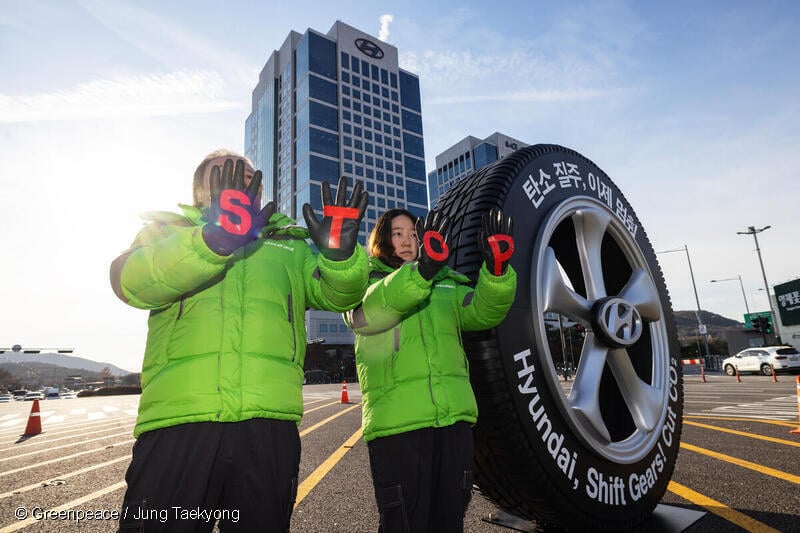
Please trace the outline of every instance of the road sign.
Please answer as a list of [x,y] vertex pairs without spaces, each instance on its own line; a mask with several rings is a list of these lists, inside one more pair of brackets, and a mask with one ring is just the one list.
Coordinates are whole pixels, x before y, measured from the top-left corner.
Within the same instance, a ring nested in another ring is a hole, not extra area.
[[744,314],[745,330],[753,330],[752,324],[752,320],[760,317],[764,317],[768,320],[771,327],[774,331],[774,325],[772,321],[771,312],[769,311],[763,311],[759,312]]

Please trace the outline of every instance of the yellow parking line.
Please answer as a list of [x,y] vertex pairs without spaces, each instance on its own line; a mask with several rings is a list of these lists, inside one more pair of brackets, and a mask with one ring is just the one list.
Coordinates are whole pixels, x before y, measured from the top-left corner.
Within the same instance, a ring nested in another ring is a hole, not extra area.
[[294,505],[295,509],[310,492],[327,474],[357,442],[361,438],[363,428],[359,427],[354,434],[353,434],[318,467],[298,486],[297,497]]
[[328,423],[334,419],[361,406],[357,403],[356,405],[341,411],[331,416],[304,430],[299,433],[300,437],[302,437],[308,434],[322,426]]
[[795,475],[744,460],[731,456],[695,446],[681,441],[680,447],[718,459],[771,476],[800,485],[800,476]]
[[699,423],[686,420],[684,420],[684,424],[733,434],[766,441],[800,448],[800,442],[792,441],[745,432],[709,425]]
[[670,481],[667,489],[694,504],[706,509],[710,512],[752,533],[779,533],[781,532],[723,504],[674,481]]
[[[62,505],[48,510],[51,513],[56,513],[70,509],[97,498],[126,487],[126,482],[122,481],[89,494],[83,497],[73,500]],[[37,522],[36,518],[31,517],[0,529],[0,533],[9,533],[26,527]]]
[[335,404],[339,404],[342,402],[338,401],[335,401],[312,409],[306,410],[304,410],[304,415],[326,407],[328,407]]
[[699,415],[684,415],[684,419],[690,418],[691,419],[703,419],[710,420],[731,421],[754,422],[795,428],[797,424],[792,422],[776,420],[760,419],[748,418],[726,417],[707,416]]

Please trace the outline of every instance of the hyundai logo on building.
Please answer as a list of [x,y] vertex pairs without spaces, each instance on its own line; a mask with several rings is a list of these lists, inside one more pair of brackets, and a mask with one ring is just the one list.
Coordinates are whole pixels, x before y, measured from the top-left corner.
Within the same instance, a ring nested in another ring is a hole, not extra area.
[[355,45],[360,51],[366,55],[375,59],[380,59],[384,57],[384,52],[378,45],[371,41],[363,38],[355,39]]

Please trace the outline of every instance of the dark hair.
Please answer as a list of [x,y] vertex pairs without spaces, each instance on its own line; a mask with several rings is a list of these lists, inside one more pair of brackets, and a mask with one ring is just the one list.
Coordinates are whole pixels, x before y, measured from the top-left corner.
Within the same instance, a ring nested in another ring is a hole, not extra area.
[[403,259],[396,255],[392,241],[392,222],[397,216],[406,215],[414,224],[416,217],[406,209],[394,208],[386,211],[379,217],[369,237],[367,247],[368,253],[372,256],[377,258],[385,264],[395,269],[400,267],[404,263]]

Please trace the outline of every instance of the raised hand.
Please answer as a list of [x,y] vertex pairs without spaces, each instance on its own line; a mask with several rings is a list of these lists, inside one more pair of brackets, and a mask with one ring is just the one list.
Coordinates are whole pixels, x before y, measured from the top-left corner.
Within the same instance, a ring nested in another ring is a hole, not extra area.
[[504,274],[514,251],[513,230],[513,222],[512,217],[504,218],[502,210],[492,209],[489,213],[482,216],[479,240],[480,247],[489,271],[496,276],[500,276]]
[[233,159],[227,159],[224,163],[221,176],[219,166],[213,167],[210,177],[210,205],[206,214],[207,223],[202,228],[203,239],[211,250],[220,255],[230,255],[237,249],[256,239],[276,209],[274,202],[270,202],[263,208],[259,210],[260,202],[258,194],[262,179],[262,171],[256,171],[246,188],[244,184],[244,161],[238,158],[234,168]]
[[449,219],[445,216],[440,215],[439,211],[429,211],[424,224],[421,217],[416,220],[416,229],[417,235],[421,240],[418,268],[420,275],[427,280],[431,280],[447,262],[449,255],[449,248],[447,244],[447,229],[449,225]]
[[359,228],[367,206],[369,197],[368,193],[363,190],[363,184],[360,180],[356,182],[350,198],[347,202],[347,179],[343,176],[339,181],[337,189],[336,202],[333,202],[329,182],[322,181],[323,218],[320,222],[309,203],[303,204],[303,213],[311,238],[322,254],[329,260],[338,261],[346,260],[352,256],[356,246]]

